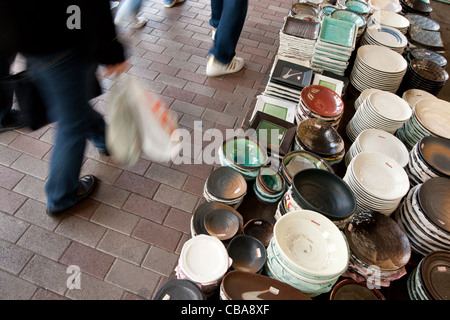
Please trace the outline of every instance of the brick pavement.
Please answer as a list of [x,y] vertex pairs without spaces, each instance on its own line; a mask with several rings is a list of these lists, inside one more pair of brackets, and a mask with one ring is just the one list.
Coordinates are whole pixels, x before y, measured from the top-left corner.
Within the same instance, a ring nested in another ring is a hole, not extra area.
[[[56,219],[48,217],[45,213],[45,201],[44,184],[48,174],[48,163],[52,150],[56,126],[50,125],[33,132],[27,129],[0,133],[0,300],[61,299],[151,299],[159,286],[172,276],[183,243],[190,238],[190,219],[195,208],[203,201],[202,186],[214,166],[205,164],[163,164],[151,162],[143,156],[135,166],[129,168],[116,165],[108,157],[100,156],[92,145],[87,146],[82,172],[95,174],[101,180],[95,193],[68,214]],[[195,130],[239,128],[256,95],[263,90],[278,44],[278,34],[291,3],[287,0],[250,0],[248,15],[236,52],[246,60],[246,68],[236,74],[213,78],[206,77],[205,72],[208,51],[212,43],[209,23],[210,9],[209,0],[189,0],[172,8],[163,8],[162,1],[146,0],[141,13],[150,18],[147,26],[137,31],[125,27],[118,30],[127,47],[131,64],[126,73],[142,79],[177,113],[180,127],[187,129],[193,134]],[[108,92],[117,84],[114,78],[106,78],[100,81],[105,93],[92,101],[94,108],[105,114],[108,109]],[[66,282],[72,274],[68,266],[77,265],[81,271],[81,289],[68,289]],[[13,68],[20,70],[24,63],[19,59]],[[196,121],[202,121],[201,129],[194,125]]]

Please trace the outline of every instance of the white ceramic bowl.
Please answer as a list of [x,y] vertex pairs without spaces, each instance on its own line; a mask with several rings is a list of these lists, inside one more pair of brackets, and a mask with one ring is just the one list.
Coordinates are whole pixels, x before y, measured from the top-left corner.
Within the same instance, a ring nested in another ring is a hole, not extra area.
[[285,214],[275,223],[274,230],[274,236],[277,246],[276,246],[283,258],[292,266],[301,272],[306,273],[317,278],[326,277],[331,278],[342,273],[347,269],[349,261],[349,251],[347,242],[345,236],[332,221],[323,215],[317,212],[309,210],[299,210]]

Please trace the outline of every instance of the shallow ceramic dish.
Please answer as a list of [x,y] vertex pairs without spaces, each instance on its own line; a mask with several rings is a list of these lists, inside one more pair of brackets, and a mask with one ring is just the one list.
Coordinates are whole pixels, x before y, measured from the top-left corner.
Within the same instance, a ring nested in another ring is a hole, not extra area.
[[222,147],[226,160],[227,160],[239,168],[246,170],[252,170],[257,169],[265,165],[268,161],[268,157],[266,149],[254,139],[247,137],[232,137],[224,142]]
[[347,0],[345,3],[345,5],[348,9],[353,11],[364,15],[368,15],[370,12],[370,7],[368,3],[364,1],[354,0]]
[[330,300],[387,300],[380,291],[375,288],[369,289],[365,284],[359,283],[352,279],[344,279],[337,283],[333,288],[330,294]]
[[311,152],[307,151],[292,151],[283,157],[282,162],[282,172],[284,173],[286,180],[289,184],[292,182],[292,177],[298,172],[305,169],[312,168],[316,168],[328,171],[334,173],[333,169],[324,159],[317,155]]
[[320,169],[307,169],[297,173],[294,177],[292,182],[293,196],[297,202],[302,208],[322,213],[330,219],[335,220],[345,219],[352,215],[356,209],[356,200],[351,189],[341,178],[334,174]]
[[274,238],[280,253],[292,266],[301,271],[316,277],[332,277],[342,273],[348,267],[349,257],[349,251],[347,242],[343,234],[330,219],[317,212],[309,210],[297,210],[284,215],[275,223],[274,230]]
[[153,298],[153,300],[206,300],[203,293],[197,284],[189,280],[181,279],[170,279],[160,287]]
[[265,192],[270,195],[277,195],[281,192],[283,192],[286,186],[283,178],[279,172],[274,170],[271,166],[267,166],[260,169],[257,179],[258,186]]
[[238,217],[239,223],[239,228],[237,232],[240,235],[243,231],[243,219],[239,212],[229,205],[219,202],[215,201],[213,202],[206,202],[199,205],[195,210],[192,217],[192,227],[194,235],[209,235],[209,234],[205,227],[204,222],[205,216],[210,212],[218,210],[231,212]]
[[450,127],[450,114],[448,111],[450,107],[450,102],[440,99],[427,98],[421,100],[416,103],[414,110],[417,119],[423,127],[434,135],[436,135],[450,140],[450,130],[447,129]]
[[263,219],[250,219],[244,226],[244,234],[250,236],[254,237],[260,241],[266,248],[273,236],[273,223]]
[[355,24],[347,21],[344,21],[325,16],[322,22],[319,37],[320,41],[323,41],[330,44],[336,45],[340,47],[354,48],[356,39],[357,32],[357,28]]
[[318,85],[309,85],[302,90],[301,95],[301,99],[305,106],[314,113],[324,117],[334,117],[338,116],[342,114],[344,110],[344,104],[342,98],[334,91],[326,87]]
[[232,261],[232,268],[236,270],[254,273],[257,273],[261,271],[266,261],[267,256],[265,247],[259,240],[254,237],[247,235],[238,235],[231,240],[227,247],[228,254]]
[[420,206],[427,217],[433,224],[449,233],[450,233],[450,179],[442,177],[429,179],[422,184],[418,193]]
[[351,252],[367,264],[377,266],[384,271],[392,271],[397,270],[405,266],[409,261],[411,254],[411,249],[409,239],[394,220],[383,214],[376,212],[364,212],[355,215],[344,230]]
[[333,11],[330,15],[333,18],[350,22],[356,24],[358,28],[364,28],[366,25],[366,20],[363,16],[356,12],[350,10],[342,9],[338,9]]
[[450,300],[450,252],[446,251],[437,251],[427,255],[422,261],[421,270],[421,274],[423,279],[423,283],[433,300]]
[[300,140],[311,152],[316,153],[323,157],[324,155],[331,156],[340,153],[344,150],[344,140],[333,126],[327,122],[319,119],[311,119],[313,118],[301,121],[297,128],[297,135]]
[[226,240],[231,238],[236,235],[239,229],[239,218],[232,212],[228,210],[219,209],[207,212],[204,217],[204,224],[205,228],[210,235],[216,237],[220,240]]
[[221,289],[221,297],[226,298],[223,300],[311,300],[311,298],[300,291],[285,283],[267,276],[234,270],[227,273],[222,280]]
[[219,167],[210,173],[206,182],[206,186],[209,193],[213,194],[215,197],[226,200],[232,200],[241,197],[245,195],[247,191],[247,183],[243,176],[238,172],[229,167]]
[[421,158],[424,159],[429,168],[436,172],[439,176],[443,176],[450,177],[450,140],[444,138],[432,136],[426,136],[421,139],[418,143],[417,149]]

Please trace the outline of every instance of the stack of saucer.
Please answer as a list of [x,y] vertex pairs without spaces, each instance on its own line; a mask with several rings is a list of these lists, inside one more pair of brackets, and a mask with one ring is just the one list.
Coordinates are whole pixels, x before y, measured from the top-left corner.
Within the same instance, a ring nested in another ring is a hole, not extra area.
[[347,125],[346,130],[348,137],[353,141],[364,130],[373,128],[383,130],[393,134],[412,116],[412,110],[406,101],[395,94],[387,91],[373,92],[367,99],[366,98],[363,102]]
[[319,37],[316,42],[313,55],[311,61],[311,67],[318,71],[322,71],[326,70],[339,75],[344,75],[346,69],[349,63],[348,62],[355,47],[357,35],[357,27],[354,23],[325,16],[322,22]]
[[368,25],[379,25],[398,29],[402,34],[406,34],[410,25],[410,21],[402,15],[392,11],[380,10],[373,13],[368,20]]

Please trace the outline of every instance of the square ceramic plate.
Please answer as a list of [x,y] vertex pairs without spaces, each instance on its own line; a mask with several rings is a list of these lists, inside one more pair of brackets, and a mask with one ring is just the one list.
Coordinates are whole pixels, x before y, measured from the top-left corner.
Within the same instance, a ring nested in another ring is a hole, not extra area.
[[310,84],[312,80],[313,70],[307,67],[279,59],[274,67],[271,77],[271,80],[279,84],[284,84],[284,83],[292,88],[296,88],[300,89]]
[[342,96],[344,86],[344,82],[341,80],[325,76],[321,74],[315,74],[314,77],[312,85],[321,85],[327,87],[331,89],[341,96]]
[[250,121],[253,121],[254,117],[258,111],[269,114],[276,117],[289,122],[294,123],[295,119],[295,113],[297,104],[287,100],[283,99],[279,99],[262,95],[259,95]]
[[353,47],[355,43],[356,33],[357,35],[356,25],[353,23],[328,17],[324,17],[319,35],[319,39],[326,42],[346,47]]

